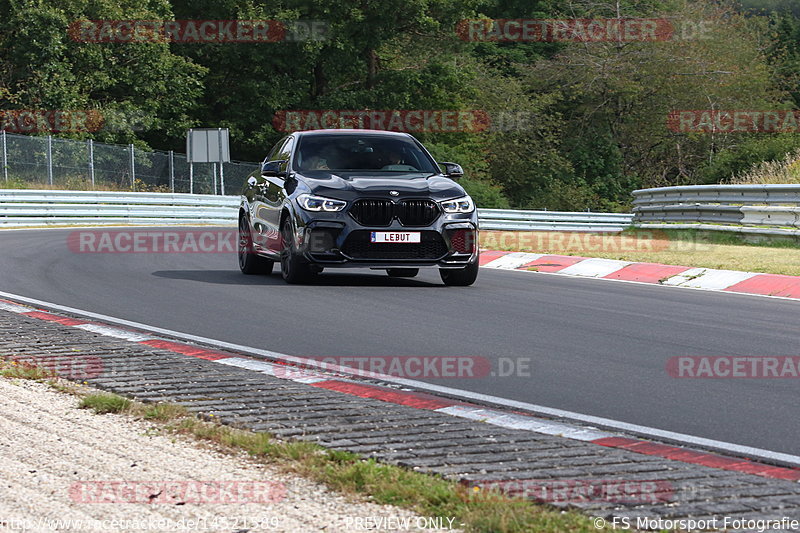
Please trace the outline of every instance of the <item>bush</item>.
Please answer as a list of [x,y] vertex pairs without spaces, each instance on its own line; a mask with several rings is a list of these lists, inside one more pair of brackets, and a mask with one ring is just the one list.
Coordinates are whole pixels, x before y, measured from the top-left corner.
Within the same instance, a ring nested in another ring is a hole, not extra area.
[[778,161],[784,159],[787,154],[800,148],[800,135],[794,134],[780,134],[775,136],[765,137],[756,137],[749,139],[734,147],[720,151],[713,160],[698,171],[698,183],[713,184],[727,182],[735,176],[740,175],[750,170],[760,163],[766,161]]
[[501,187],[484,180],[472,179],[464,177],[459,182],[473,199],[477,207],[495,209],[506,209],[510,207],[509,199],[503,193]]

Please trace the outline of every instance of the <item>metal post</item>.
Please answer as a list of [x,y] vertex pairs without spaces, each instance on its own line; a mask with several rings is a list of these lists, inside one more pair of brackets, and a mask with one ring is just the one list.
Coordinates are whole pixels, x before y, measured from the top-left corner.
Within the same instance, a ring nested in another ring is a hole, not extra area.
[[169,152],[169,169],[170,189],[173,194],[175,192],[174,175],[174,153],[171,149]]
[[193,159],[194,161],[193,152],[193,143],[191,142],[192,138],[193,129],[189,129],[187,136],[187,160],[189,163],[189,182],[190,194],[194,193],[193,192]]
[[90,179],[92,187],[93,189],[95,185],[94,157],[93,150],[93,142],[92,138],[87,140],[88,148],[89,165]]
[[222,147],[223,129],[218,127],[218,144],[220,167],[220,176],[221,194],[223,195],[225,194],[224,187],[224,173],[223,169],[224,163],[223,158]]
[[4,177],[5,181],[8,181],[8,173],[7,150],[7,146],[6,131],[2,129],[2,153],[3,169]]
[[47,156],[48,178],[48,183],[53,186],[53,176],[52,153],[52,136],[48,134],[47,141]]
[[212,194],[216,195],[217,193],[217,163],[213,163],[212,172],[213,170],[213,192]]
[[134,145],[129,143],[129,151],[130,155],[129,162],[129,167],[131,178],[130,177],[131,183],[131,187],[132,191],[135,191],[135,168],[134,155],[135,157],[134,149]]

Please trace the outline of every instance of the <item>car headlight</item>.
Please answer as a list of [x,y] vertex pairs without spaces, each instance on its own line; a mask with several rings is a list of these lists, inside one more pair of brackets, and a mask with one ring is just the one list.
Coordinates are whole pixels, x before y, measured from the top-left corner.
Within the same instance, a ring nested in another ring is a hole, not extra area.
[[473,201],[470,196],[465,196],[459,198],[440,202],[440,204],[446,213],[471,213],[476,209]]
[[300,206],[306,210],[316,212],[335,212],[343,210],[347,204],[345,201],[307,194],[300,194],[297,199]]

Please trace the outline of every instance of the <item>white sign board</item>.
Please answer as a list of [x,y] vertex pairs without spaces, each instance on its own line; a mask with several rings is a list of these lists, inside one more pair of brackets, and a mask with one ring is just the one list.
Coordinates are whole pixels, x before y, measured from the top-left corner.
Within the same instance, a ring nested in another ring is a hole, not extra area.
[[188,130],[187,139],[187,159],[189,163],[211,163],[230,162],[229,137],[229,130],[226,128],[199,128]]

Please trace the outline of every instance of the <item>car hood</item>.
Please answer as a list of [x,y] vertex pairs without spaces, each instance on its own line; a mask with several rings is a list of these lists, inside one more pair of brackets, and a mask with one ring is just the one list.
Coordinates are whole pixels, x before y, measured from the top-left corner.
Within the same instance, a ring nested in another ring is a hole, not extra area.
[[[412,173],[398,173],[332,172],[312,171],[298,175],[298,179],[306,185],[312,194],[327,195],[346,200],[356,197],[385,197],[389,198],[428,197],[440,200],[458,197],[466,194],[463,188],[454,181],[442,175],[416,172]],[[390,195],[388,191],[397,191],[399,195]]]

